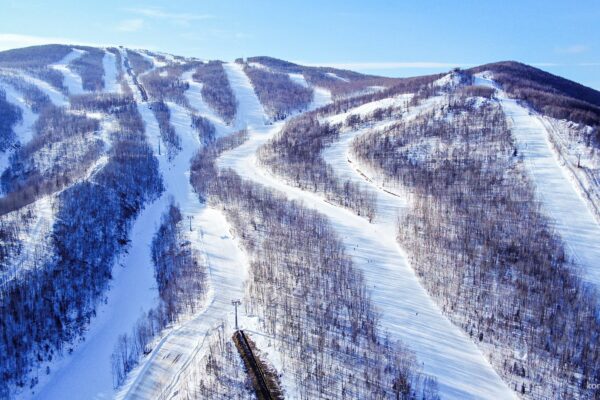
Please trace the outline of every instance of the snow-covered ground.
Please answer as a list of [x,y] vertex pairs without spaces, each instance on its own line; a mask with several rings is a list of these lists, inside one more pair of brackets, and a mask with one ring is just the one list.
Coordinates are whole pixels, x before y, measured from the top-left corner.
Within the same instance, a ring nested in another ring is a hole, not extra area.
[[231,127],[227,125],[219,115],[209,106],[203,100],[201,91],[202,91],[203,84],[195,81],[191,76],[196,72],[192,70],[181,75],[181,80],[189,84],[189,88],[185,93],[185,95],[193,109],[199,114],[210,121],[216,127],[216,137],[222,137],[231,132]]
[[106,50],[103,60],[104,76],[104,82],[105,86],[104,91],[111,93],[120,93],[121,87],[118,79],[117,60],[115,54]]
[[[199,241],[206,258],[208,269],[208,282],[210,289],[204,307],[192,319],[173,328],[155,347],[152,352],[130,375],[128,380],[116,397],[131,399],[155,399],[170,393],[178,384],[186,379],[190,364],[202,358],[205,350],[205,340],[225,319],[229,322],[228,326],[233,327],[233,308],[230,300],[243,298],[244,281],[246,280],[247,263],[221,211],[205,207],[194,215],[191,235],[193,240]],[[232,331],[227,334],[231,336]]]
[[[542,208],[550,218],[556,231],[560,234],[566,245],[569,256],[577,262],[584,280],[600,288],[600,227],[587,201],[580,194],[580,189],[572,178],[567,167],[563,165],[549,140],[548,124],[544,117],[534,111],[519,104],[516,100],[508,98],[505,92],[498,90],[497,97],[507,117],[519,151],[522,155],[535,185],[536,194],[542,203]],[[480,75],[476,83],[498,88],[490,79]]]
[[325,73],[328,77],[339,80],[345,82],[349,82],[349,79],[341,77],[336,74],[332,72]]
[[[33,125],[37,119],[37,114],[33,113],[23,97],[22,94],[17,91],[10,85],[2,85],[1,89],[5,91],[7,101],[19,107],[22,112],[22,121],[13,127],[16,139],[16,140],[21,146],[26,144],[34,136]],[[0,175],[8,168],[10,156],[14,151],[14,149],[8,149],[4,152],[0,153]]]
[[[107,300],[97,308],[97,316],[91,322],[84,342],[74,347],[73,353],[64,357],[51,365],[51,374],[41,379],[40,384],[35,389],[37,399],[90,399],[113,398],[114,392],[110,358],[119,335],[125,333],[129,334],[143,311],[147,311],[156,305],[158,297],[150,248],[153,237],[159,225],[162,214],[169,204],[170,198],[169,187],[177,187],[182,178],[174,173],[168,174],[172,169],[164,157],[159,157],[159,165],[167,189],[160,198],[145,207],[134,223],[130,233],[131,242],[127,252],[122,255],[113,268],[113,277],[110,290],[106,294]],[[156,143],[160,135],[157,122],[152,112],[146,104],[139,104],[139,110],[146,124],[146,131],[151,144]]]
[[[172,103],[168,103],[171,110],[171,122],[182,142],[182,148],[167,169],[161,167],[169,195],[179,206],[186,222],[188,216],[192,216],[192,231],[188,233],[191,244],[204,254],[208,272],[209,293],[203,309],[188,320],[173,328],[160,340],[151,353],[130,375],[127,381],[117,395],[117,398],[138,399],[159,398],[169,394],[184,380],[191,371],[190,365],[195,361],[200,360],[207,349],[205,341],[209,334],[226,319],[232,327],[233,311],[231,300],[242,298],[247,272],[247,260],[233,236],[223,214],[219,211],[201,204],[189,181],[189,172],[191,160],[201,145],[196,131],[190,128],[191,121],[189,113],[183,108]],[[205,117],[217,118],[202,100],[198,86],[191,85],[187,95],[191,105]],[[221,124],[221,133],[225,134],[226,126]],[[184,79],[191,79],[191,75],[187,74]],[[159,139],[158,135],[153,141]]]
[[81,76],[73,71],[69,68],[69,64],[76,59],[82,56],[86,52],[78,49],[73,49],[70,53],[66,55],[63,59],[56,63],[49,66],[59,71],[63,74],[64,78],[64,83],[68,90],[69,94],[74,95],[81,94],[85,92],[83,89]]
[[309,87],[313,89],[313,100],[310,106],[309,105],[309,110],[315,109],[330,103],[332,102],[332,97],[330,91],[324,88],[316,86],[312,86],[306,81],[305,77],[301,74],[296,74],[292,73],[288,75],[292,81],[300,85],[305,87]]
[[[19,210],[2,216],[3,221],[16,221],[20,222],[19,239],[23,246],[22,251],[18,254],[14,254],[10,255],[4,266],[6,268],[0,275],[0,281],[5,282],[11,281],[26,269],[32,269],[45,260],[48,255],[47,249],[51,244],[51,232],[54,220],[54,206],[55,196],[45,196]],[[20,219],[27,211],[31,212],[31,220],[26,224],[21,223]]]
[[56,106],[60,107],[69,105],[69,101],[67,97],[62,93],[52,86],[47,82],[27,74],[19,71],[19,72],[14,74],[27,82],[34,85],[49,97],[50,101]]
[[[347,210],[327,202],[320,196],[288,185],[259,166],[256,159],[256,150],[280,130],[283,123],[277,123],[267,128],[258,126],[250,130],[250,139],[240,147],[225,153],[218,160],[219,168],[232,168],[241,176],[285,193],[291,199],[302,200],[304,205],[317,210],[327,216],[345,244],[357,267],[363,270],[374,304],[381,313],[382,326],[389,332],[392,338],[401,339],[416,352],[418,362],[423,363],[424,372],[438,378],[442,398],[458,399],[477,398],[502,399],[515,397],[511,389],[506,386],[474,344],[463,333],[446,319],[421,285],[396,241],[396,212],[405,205],[405,200],[373,188],[379,192],[377,223],[373,224]],[[364,183],[363,178],[348,165],[346,153],[351,139],[360,132],[346,135],[326,152],[325,157],[336,169],[339,174]],[[390,100],[384,104],[402,102],[403,98]],[[380,107],[383,103],[363,108],[371,110]],[[254,112],[259,113],[260,109],[255,108]]]
[[223,67],[236,97],[238,104],[235,121],[235,130],[246,128],[259,128],[264,127],[268,119],[260,102],[255,94],[253,87],[249,79],[243,71],[243,65],[235,63],[224,63]]

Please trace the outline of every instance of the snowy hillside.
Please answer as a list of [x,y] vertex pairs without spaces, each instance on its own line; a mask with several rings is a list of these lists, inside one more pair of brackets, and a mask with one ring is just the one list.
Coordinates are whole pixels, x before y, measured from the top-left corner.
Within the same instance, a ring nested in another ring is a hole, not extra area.
[[599,290],[600,261],[600,93],[526,65],[508,62],[414,78],[385,78],[325,67],[308,67],[268,57],[253,57],[227,62],[184,57],[138,49],[53,45],[0,51],[0,399],[136,399],[249,398],[266,398],[483,399],[595,398],[588,386],[600,380],[600,336]]

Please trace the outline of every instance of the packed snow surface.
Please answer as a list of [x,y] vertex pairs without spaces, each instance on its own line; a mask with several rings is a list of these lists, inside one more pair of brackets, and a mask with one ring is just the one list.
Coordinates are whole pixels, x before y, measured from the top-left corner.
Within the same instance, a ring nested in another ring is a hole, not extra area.
[[63,59],[56,63],[49,66],[59,71],[63,74],[64,78],[64,83],[68,90],[69,94],[74,95],[81,94],[85,92],[83,89],[81,76],[79,75],[69,68],[69,64],[76,59],[82,56],[86,52],[78,49],[73,49],[70,53],[66,55]]
[[118,79],[117,60],[115,54],[106,50],[103,59],[104,77],[105,91],[111,93],[115,93],[120,92],[120,84]]
[[[416,354],[418,362],[423,363],[424,372],[438,378],[442,399],[463,399],[476,398],[499,399],[515,398],[513,392],[499,377],[473,342],[461,331],[447,320],[420,284],[404,253],[395,240],[396,232],[395,222],[398,210],[406,207],[406,199],[385,193],[375,186],[370,189],[378,192],[378,211],[377,222],[373,224],[347,210],[327,202],[319,195],[290,186],[258,165],[256,158],[256,150],[279,132],[283,123],[278,123],[268,128],[251,129],[249,140],[239,147],[222,155],[218,162],[220,168],[232,168],[242,177],[283,192],[291,199],[301,200],[305,206],[315,209],[327,216],[344,243],[356,266],[363,271],[374,304],[381,313],[381,325],[395,339],[402,339]],[[325,152],[325,157],[340,175],[364,183],[363,178],[347,163],[347,148],[352,138],[362,132],[358,131],[347,135]],[[390,100],[403,103],[406,98]],[[378,107],[362,107],[372,109]]]
[[168,182],[173,182],[169,185],[168,192],[180,209],[187,224],[187,216],[192,216],[192,229],[188,234],[192,246],[204,253],[208,271],[208,283],[210,290],[204,308],[191,319],[170,331],[153,350],[149,358],[143,361],[138,369],[132,374],[117,398],[140,399],[156,398],[163,393],[167,393],[181,380],[181,375],[195,358],[203,354],[205,339],[211,331],[220,325],[223,320],[232,314],[231,299],[242,297],[246,263],[241,252],[232,238],[229,228],[222,213],[201,204],[189,181],[189,170],[192,158],[200,147],[200,142],[197,132],[190,128],[191,122],[189,114],[184,108],[168,102],[171,112],[171,122],[182,142],[182,151],[176,156],[168,170],[162,172]]
[[[22,121],[13,126],[16,139],[20,146],[25,145],[33,136],[34,132],[33,125],[37,118],[37,114],[33,113],[23,97],[22,94],[17,91],[10,85],[2,85],[0,89],[4,91],[6,95],[6,100],[10,103],[19,107],[22,112]],[[10,157],[13,153],[15,149],[8,149],[4,152],[0,153],[0,175],[10,166]]]
[[[600,227],[585,199],[579,193],[580,189],[568,170],[560,161],[549,140],[548,124],[546,118],[521,105],[514,99],[509,99],[505,92],[498,90],[497,98],[505,112],[517,143],[518,150],[524,158],[528,171],[534,182],[536,193],[542,203],[542,208],[550,218],[556,231],[560,234],[566,245],[569,255],[581,268],[582,279],[600,288]],[[476,83],[498,88],[496,84],[484,75],[478,75]]]

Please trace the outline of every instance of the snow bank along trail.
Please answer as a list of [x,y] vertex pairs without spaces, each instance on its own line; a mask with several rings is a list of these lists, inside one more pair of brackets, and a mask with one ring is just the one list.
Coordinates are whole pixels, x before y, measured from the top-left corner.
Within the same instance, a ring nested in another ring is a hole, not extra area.
[[[584,280],[600,288],[600,227],[585,199],[581,196],[575,182],[571,177],[567,167],[562,165],[550,142],[545,118],[534,111],[519,104],[516,100],[508,98],[505,92],[498,90],[497,98],[505,112],[519,151],[523,156],[535,186],[536,193],[542,204],[542,208],[548,215],[554,227],[566,244],[568,253],[582,268],[581,275]],[[478,83],[498,88],[491,80],[479,76]]]
[[[222,155],[218,162],[220,168],[232,168],[242,177],[283,192],[291,199],[302,200],[306,206],[313,208],[326,215],[344,242],[355,263],[364,273],[374,304],[382,314],[382,325],[390,334],[393,339],[401,339],[416,352],[418,362],[422,362],[424,372],[438,378],[442,398],[456,399],[477,398],[497,399],[514,398],[513,392],[505,385],[473,343],[457,328],[446,319],[422,287],[395,240],[395,215],[377,215],[378,222],[373,224],[343,208],[330,204],[318,195],[289,186],[259,166],[256,159],[256,150],[280,130],[282,123],[278,123],[266,128],[250,129],[250,138],[245,144]],[[348,135],[326,154],[331,158],[336,150],[339,155],[328,160],[335,166],[341,165],[354,180],[363,180],[347,165],[346,149],[352,136]],[[392,211],[405,205],[405,201],[394,196],[380,196],[378,208]]]

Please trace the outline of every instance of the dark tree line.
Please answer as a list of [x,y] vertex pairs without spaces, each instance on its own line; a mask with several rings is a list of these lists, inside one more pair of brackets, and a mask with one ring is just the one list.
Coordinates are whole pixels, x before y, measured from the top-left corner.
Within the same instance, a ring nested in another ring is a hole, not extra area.
[[15,75],[0,75],[0,80],[14,87],[17,91],[21,93],[27,105],[31,108],[34,113],[40,113],[42,109],[43,109],[51,104],[50,97],[41,90],[35,85]]
[[[9,384],[34,386],[37,381],[37,373],[33,366],[52,359],[66,350],[83,334],[90,320],[95,314],[95,309],[109,283],[114,260],[128,242],[128,230],[145,202],[155,199],[163,189],[157,161],[146,141],[143,122],[134,103],[114,109],[114,115],[119,122],[120,130],[114,134],[107,164],[89,180],[65,188],[58,196],[58,209],[52,233],[53,256],[33,269],[25,271],[16,278],[6,283],[0,290],[0,374],[1,378],[0,393],[7,397]],[[49,121],[61,122],[50,117]],[[26,375],[31,379],[25,383]]]
[[343,244],[334,232],[325,217],[259,185],[245,181],[232,171],[217,171],[214,161],[223,147],[203,150],[193,162],[191,181],[202,201],[207,200],[222,208],[250,257],[250,278],[246,298],[248,311],[259,316],[263,329],[276,339],[278,349],[283,358],[284,372],[292,375],[302,398],[418,398],[437,398],[436,383],[421,374],[411,351],[400,343],[391,343],[383,338],[377,327],[376,315],[367,293],[361,273],[353,267],[351,260],[345,253]]
[[189,88],[189,83],[182,80],[181,75],[187,70],[194,68],[199,63],[194,62],[185,64],[173,64],[155,69],[141,76],[140,81],[147,91],[150,98],[156,101],[171,101],[176,103],[189,109],[190,105],[185,93]]
[[287,74],[275,72],[271,72],[261,68],[255,68],[245,63],[244,71],[251,81],[255,91],[259,99],[266,111],[272,119],[277,120],[284,119],[295,111],[305,110],[313,99],[313,90],[293,82]]
[[343,181],[337,177],[333,169],[322,157],[321,153],[324,148],[339,138],[339,127],[320,122],[313,116],[307,115],[295,118],[287,123],[283,129],[275,138],[259,149],[258,156],[261,163],[277,174],[284,177],[293,184],[305,190],[324,193],[327,199],[335,203],[352,210],[359,215],[372,220],[375,215],[375,200],[372,193],[349,180]]
[[201,142],[206,145],[215,141],[216,129],[212,122],[198,114],[193,113],[191,114],[192,124],[192,128],[196,130]]
[[19,208],[34,201],[40,197],[57,191],[69,185],[84,174],[88,169],[99,157],[104,147],[101,140],[92,134],[99,130],[99,121],[80,115],[76,115],[68,112],[63,108],[47,106],[41,112],[34,126],[35,134],[30,141],[16,150],[10,157],[10,165],[3,173],[0,179],[3,191],[7,194],[0,201],[0,213],[5,213]]
[[185,312],[193,314],[202,302],[206,292],[206,267],[203,263],[197,249],[193,249],[191,243],[184,232],[187,228],[180,210],[176,205],[170,205],[168,210],[163,216],[161,225],[152,243],[152,257],[155,268],[155,276],[160,297],[165,306],[167,316],[170,321],[175,321],[179,315]]
[[72,50],[70,46],[62,45],[42,45],[38,46],[33,46],[22,48],[7,50],[0,52],[0,67],[11,68],[27,68],[44,67],[59,61],[69,54]]
[[141,75],[146,72],[152,69],[154,66],[153,62],[148,59],[138,52],[126,48],[126,53],[130,63],[131,67],[136,75]]
[[333,97],[338,100],[344,98],[366,92],[372,92],[374,87],[382,87],[387,88],[396,84],[400,79],[361,74],[353,71],[324,67],[309,67],[269,57],[260,56],[262,57],[249,57],[247,61],[249,63],[255,62],[265,66],[278,72],[302,74],[311,85],[325,88],[330,91]]
[[156,101],[149,105],[157,120],[162,140],[167,145],[167,153],[169,160],[172,160],[181,149],[181,141],[170,121],[170,111],[169,106],[162,101]]
[[231,124],[234,120],[237,108],[237,101],[231,87],[228,79],[221,62],[217,61],[209,61],[211,62],[198,64],[192,77],[195,81],[203,84],[201,91],[203,100],[218,114],[221,116],[226,123]]
[[18,140],[14,131],[15,126],[22,121],[22,110],[17,106],[7,101],[5,91],[0,88],[0,152],[4,152],[8,150],[8,148],[15,145]]
[[494,367],[514,389],[526,398],[594,398],[587,385],[600,379],[600,338],[594,332],[600,331],[599,311],[596,291],[582,283],[575,268],[566,257],[563,243],[541,211],[500,107],[489,101],[477,108],[471,100],[454,97],[444,109],[422,115],[410,124],[402,122],[383,132],[374,131],[355,140],[352,149],[357,159],[380,174],[391,184],[403,185],[411,194],[411,209],[399,222],[398,239],[407,251],[422,283],[454,322],[465,330],[488,354]]
[[537,111],[555,118],[568,120],[593,126],[600,126],[600,92],[591,88],[527,65],[516,62],[509,61],[483,65],[467,71],[474,74],[490,70],[493,74],[493,79],[500,84],[505,91],[515,98],[526,101],[534,107]]
[[59,91],[64,94],[68,94],[68,89],[64,83],[64,76],[62,72],[56,69],[48,67],[40,67],[38,68],[30,68],[26,70],[27,73],[42,80],[46,82]]
[[193,158],[191,166],[190,181],[201,202],[204,203],[208,201],[209,192],[216,190],[213,186],[218,185],[217,177],[218,173],[215,162],[219,155],[228,150],[230,150],[244,143],[248,138],[248,134],[247,130],[242,130],[217,139],[216,141],[205,144]]
[[326,105],[314,111],[313,113],[320,116],[327,116],[339,114],[346,112],[351,109],[367,103],[389,98],[401,94],[412,94],[427,91],[431,93],[435,91],[432,84],[437,80],[441,78],[444,74],[438,74],[407,78],[399,78],[395,84],[387,89],[383,90],[340,99],[332,103]]
[[79,49],[86,51],[85,53],[71,62],[69,66],[71,68],[81,76],[83,89],[89,91],[99,91],[103,90],[105,86],[104,80],[105,70],[104,72],[103,60],[105,53],[105,51],[101,49],[92,47],[83,47]]

